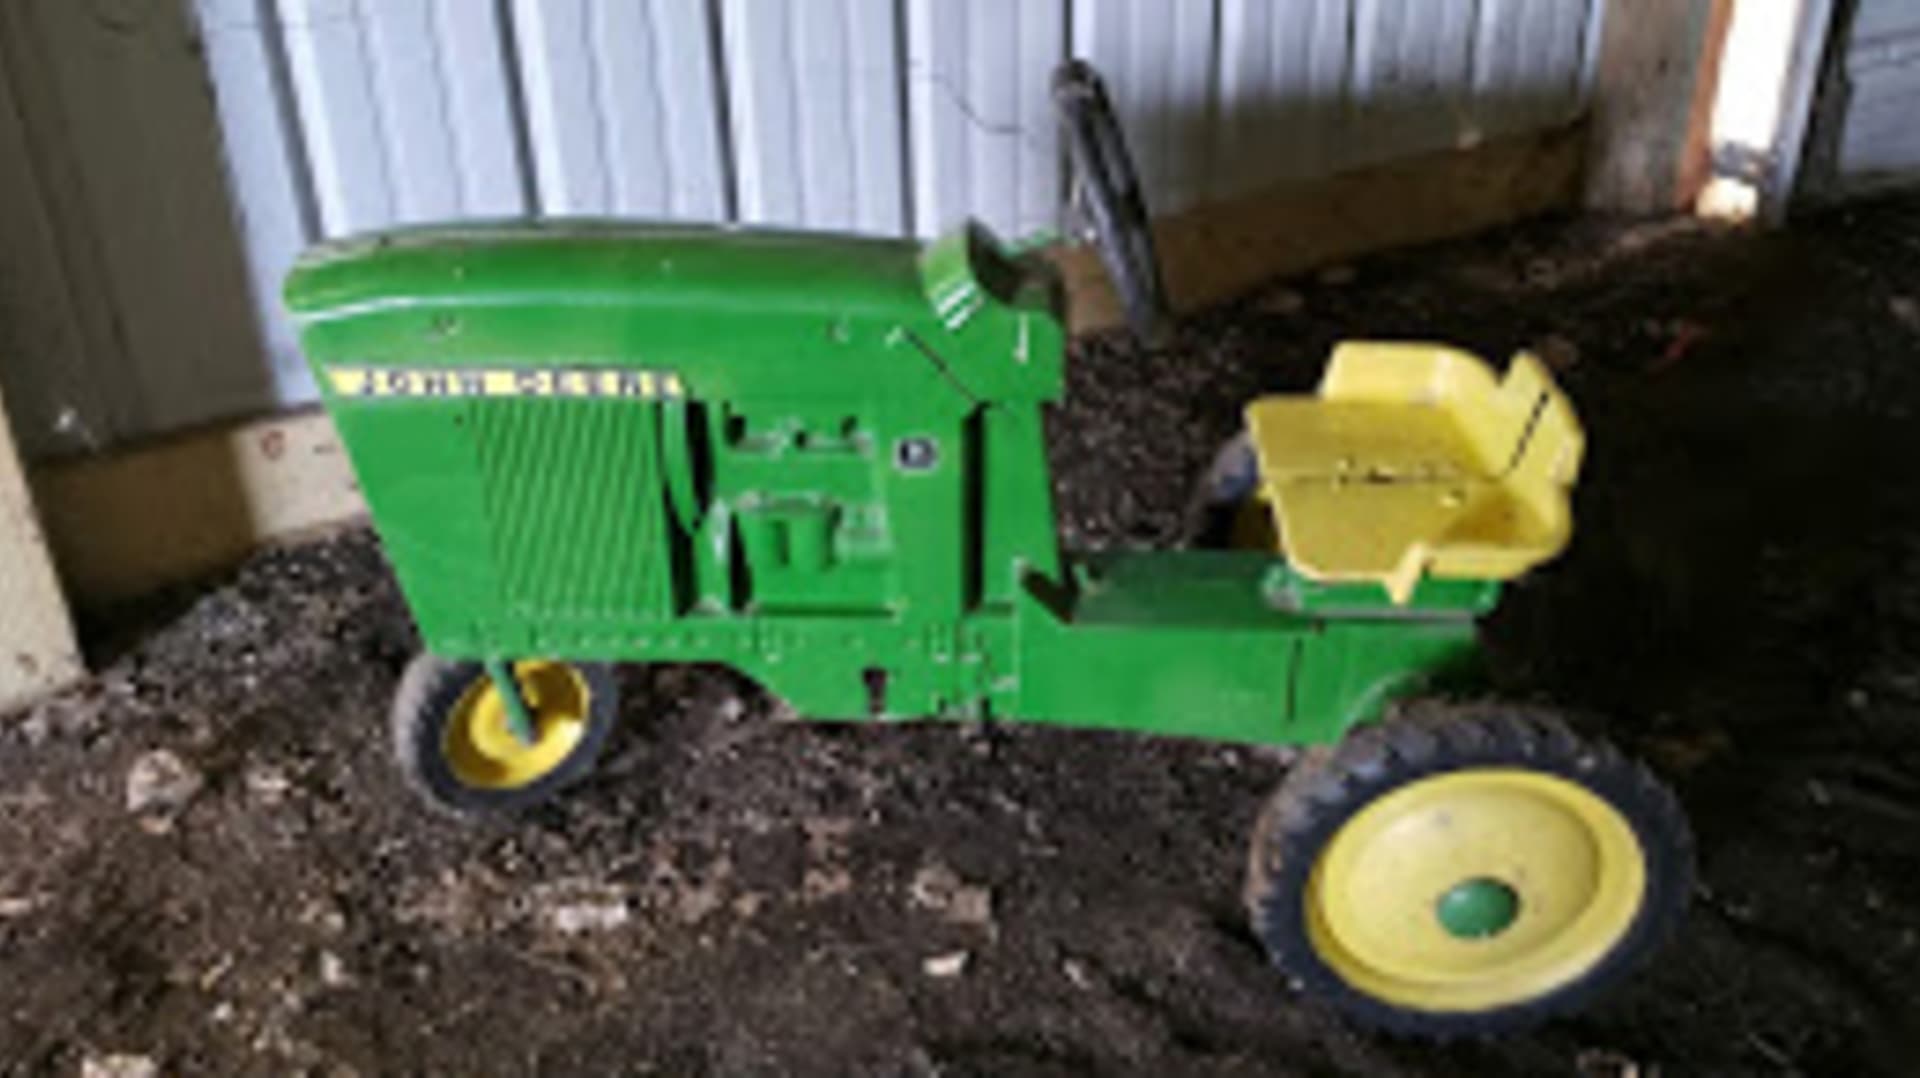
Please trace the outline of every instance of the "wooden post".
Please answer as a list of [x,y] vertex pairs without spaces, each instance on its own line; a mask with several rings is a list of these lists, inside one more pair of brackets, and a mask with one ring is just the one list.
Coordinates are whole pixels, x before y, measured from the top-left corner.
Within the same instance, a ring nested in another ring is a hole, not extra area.
[[329,420],[316,409],[298,413],[202,429],[96,456],[42,465],[35,477],[46,524],[64,578],[76,603],[82,606],[130,598],[236,564],[262,544],[314,534],[364,515],[365,511],[348,459]]
[[58,582],[5,412],[4,401],[0,401],[0,711],[23,705],[82,676],[83,670],[66,602]]
[[1595,74],[1586,189],[1586,205],[1599,210],[1646,214],[1669,212],[1688,207],[1710,175],[1709,124],[1721,53],[1734,0],[1607,0]]

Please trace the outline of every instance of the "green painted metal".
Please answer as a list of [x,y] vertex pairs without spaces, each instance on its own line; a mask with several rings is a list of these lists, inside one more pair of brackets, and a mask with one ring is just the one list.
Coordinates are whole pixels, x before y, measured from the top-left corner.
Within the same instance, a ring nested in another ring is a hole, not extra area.
[[1428,581],[1402,606],[1376,587],[1314,585],[1264,551],[1062,554],[1057,545],[1040,410],[1063,391],[1062,289],[1048,265],[968,226],[932,244],[799,234],[590,222],[416,229],[318,247],[291,274],[286,299],[426,645],[446,657],[552,656],[583,660],[724,662],[757,679],[806,715],[823,718],[1001,717],[1255,742],[1331,741],[1396,698],[1472,666],[1475,620],[1498,596],[1493,583]]
[[537,741],[538,734],[535,722],[509,662],[499,658],[487,658],[483,664],[486,674],[501,698],[510,732],[523,743],[530,745]]
[[1436,902],[1435,913],[1444,930],[1454,937],[1464,939],[1481,939],[1496,935],[1508,928],[1519,915],[1519,896],[1511,886],[1496,879],[1481,877],[1463,881],[1443,893]]

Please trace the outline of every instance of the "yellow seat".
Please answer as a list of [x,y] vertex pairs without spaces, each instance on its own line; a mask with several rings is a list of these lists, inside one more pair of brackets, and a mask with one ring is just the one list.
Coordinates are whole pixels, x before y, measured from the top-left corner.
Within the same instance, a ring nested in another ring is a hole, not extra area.
[[1336,347],[1316,396],[1271,396],[1250,403],[1245,416],[1260,468],[1262,495],[1271,505],[1282,550],[1292,565],[1308,578],[1331,582],[1378,581],[1396,602],[1406,602],[1422,576],[1509,580],[1562,551],[1572,532],[1567,496],[1577,474],[1585,440],[1574,411],[1537,358],[1521,352],[1501,379],[1470,353],[1431,344],[1348,342]]

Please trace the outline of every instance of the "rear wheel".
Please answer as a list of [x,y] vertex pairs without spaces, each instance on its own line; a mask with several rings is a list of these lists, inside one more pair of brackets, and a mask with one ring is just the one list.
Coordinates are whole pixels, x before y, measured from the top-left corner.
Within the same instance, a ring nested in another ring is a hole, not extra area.
[[1357,731],[1333,749],[1317,750],[1289,775],[1261,815],[1251,852],[1247,897],[1254,926],[1276,964],[1302,987],[1361,1023],[1400,1032],[1441,1036],[1506,1032],[1576,1007],[1620,981],[1671,933],[1683,914],[1693,875],[1691,835],[1674,797],[1645,770],[1605,744],[1582,741],[1557,719],[1530,709],[1434,707]]
[[522,660],[509,665],[532,723],[531,738],[515,731],[506,700],[481,664],[421,654],[409,666],[394,699],[390,720],[396,761],[409,786],[439,810],[463,814],[518,809],[540,801],[589,772],[618,714],[617,682],[608,666],[549,660]]
[[1260,494],[1260,478],[1257,461],[1249,436],[1243,431],[1220,446],[1209,466],[1191,489],[1183,521],[1184,543],[1200,549],[1273,550],[1277,547],[1270,508]]

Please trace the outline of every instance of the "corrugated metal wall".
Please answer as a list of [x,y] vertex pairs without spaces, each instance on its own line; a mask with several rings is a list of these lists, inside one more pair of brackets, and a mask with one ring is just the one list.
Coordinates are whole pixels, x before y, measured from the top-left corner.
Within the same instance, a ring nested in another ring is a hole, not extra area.
[[[1567,121],[1581,110],[1601,0],[187,0],[193,21],[178,28],[148,11],[165,3],[22,0],[25,32],[126,37],[71,7],[131,12],[144,53],[204,55],[203,111],[224,152],[239,224],[238,249],[264,351],[216,343],[202,324],[184,340],[124,335],[105,365],[144,373],[116,389],[110,406],[61,389],[47,369],[6,371],[13,397],[32,399],[29,442],[42,450],[163,430],[225,414],[311,400],[312,387],[273,303],[279,277],[299,249],[317,238],[404,222],[467,216],[607,214],[928,235],[973,214],[1010,235],[1054,227],[1065,183],[1046,89],[1051,69],[1069,53],[1094,60],[1111,83],[1156,210],[1168,212],[1286,178],[1301,178]],[[191,112],[172,69],[154,107],[135,88],[115,105],[135,115],[160,107]],[[53,48],[52,65],[98,74],[100,43],[77,40]],[[112,304],[132,303],[156,254],[118,276]],[[167,393],[192,362],[199,384],[233,384],[236,393]],[[211,307],[202,317],[231,322],[233,312]],[[102,211],[99,230],[125,224]],[[131,195],[122,218],[145,205]]]
[[1920,183],[1920,124],[1913,119],[1920,108],[1920,4],[1910,0],[1852,0],[1838,8],[1840,37],[1832,43],[1830,60],[1819,93],[1809,145],[1804,194],[1817,198],[1835,198],[1894,186]]

